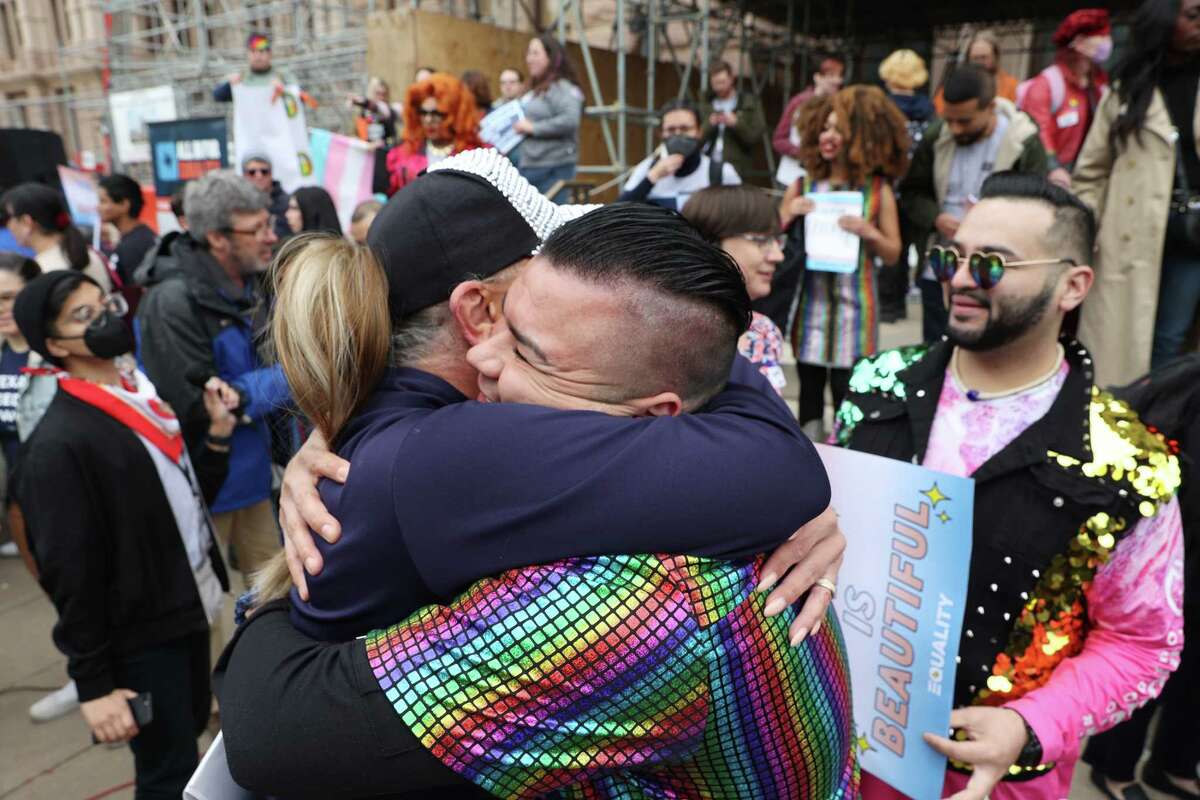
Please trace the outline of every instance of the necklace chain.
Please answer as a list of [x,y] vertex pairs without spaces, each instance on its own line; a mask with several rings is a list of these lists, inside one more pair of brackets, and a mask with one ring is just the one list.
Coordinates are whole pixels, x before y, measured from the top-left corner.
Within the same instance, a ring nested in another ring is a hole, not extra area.
[[1021,386],[997,392],[985,392],[969,388],[962,377],[959,366],[959,354],[960,350],[956,347],[951,360],[951,370],[953,378],[966,393],[968,398],[973,401],[990,400],[1017,395],[1039,386],[1049,380],[1058,372],[1065,357],[1065,349],[1060,342],[1057,346],[1057,356],[1052,367],[1048,372]]

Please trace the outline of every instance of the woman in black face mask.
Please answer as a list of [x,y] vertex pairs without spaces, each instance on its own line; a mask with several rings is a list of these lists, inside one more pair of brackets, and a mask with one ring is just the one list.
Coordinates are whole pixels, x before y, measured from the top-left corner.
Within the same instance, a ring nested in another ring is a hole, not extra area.
[[680,211],[692,195],[710,186],[737,185],[742,181],[733,167],[711,159],[701,151],[701,125],[698,111],[685,101],[673,101],[662,109],[662,143],[653,153],[634,168],[624,187],[619,200],[648,202]]
[[[93,279],[81,272],[60,270],[32,279],[17,297],[12,314],[31,349],[55,366],[56,391],[31,437],[22,445],[12,495],[25,520],[25,537],[42,585],[59,611],[53,639],[68,659],[68,672],[76,684],[81,713],[96,742],[129,742],[134,756],[138,797],[178,797],[197,764],[196,739],[210,717],[209,624],[218,615],[229,584],[211,530],[205,500],[214,497],[226,475],[237,393],[214,377],[206,388],[205,404],[210,420],[207,438],[189,452],[174,414],[131,360],[118,358],[134,350],[135,340],[122,317],[126,310],[123,297],[105,294]],[[154,720],[134,715],[149,706]]]

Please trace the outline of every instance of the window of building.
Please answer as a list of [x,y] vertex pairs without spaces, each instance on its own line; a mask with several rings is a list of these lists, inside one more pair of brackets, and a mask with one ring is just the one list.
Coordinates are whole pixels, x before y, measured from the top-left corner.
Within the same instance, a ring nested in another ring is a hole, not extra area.
[[49,0],[49,10],[54,31],[56,44],[62,46],[70,41],[70,30],[67,16],[64,12],[63,4],[64,0]]
[[6,93],[5,97],[6,101],[4,110],[6,119],[6,124],[11,127],[22,128],[29,127],[26,102],[28,95],[23,91]]
[[17,35],[19,31],[14,18],[11,3],[7,2],[0,2],[0,47],[5,58],[16,58],[18,50],[18,42]]

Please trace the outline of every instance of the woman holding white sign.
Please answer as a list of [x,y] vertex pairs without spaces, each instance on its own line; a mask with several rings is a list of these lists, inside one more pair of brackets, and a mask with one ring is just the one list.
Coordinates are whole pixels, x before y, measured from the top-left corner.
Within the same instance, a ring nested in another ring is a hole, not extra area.
[[785,230],[803,217],[806,267],[791,334],[800,380],[799,420],[810,438],[823,439],[825,382],[830,382],[835,408],[845,396],[851,367],[860,358],[878,351],[877,263],[894,263],[900,255],[901,243],[897,205],[890,183],[901,176],[907,167],[908,138],[906,119],[877,87],[851,86],[833,96],[814,99],[804,108],[800,123],[802,165],[808,174],[788,187],[781,208],[781,222]]

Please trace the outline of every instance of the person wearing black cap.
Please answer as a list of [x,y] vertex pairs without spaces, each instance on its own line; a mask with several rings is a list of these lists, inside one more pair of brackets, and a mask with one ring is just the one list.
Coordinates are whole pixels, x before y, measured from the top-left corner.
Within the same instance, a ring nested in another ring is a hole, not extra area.
[[[631,552],[690,552],[730,559],[766,550],[827,507],[826,478],[789,412],[747,362],[728,368],[750,304],[736,266],[670,210],[624,203],[562,226],[539,258],[506,276],[514,295],[481,285],[520,252],[499,254],[483,220],[516,234],[552,226],[530,187],[481,157],[455,161],[419,179],[384,208],[370,232],[384,270],[377,280],[353,258],[330,258],[313,239],[288,245],[277,268],[275,343],[301,406],[354,465],[343,488],[327,484],[321,496],[343,519],[343,538],[312,585],[312,603],[291,597],[294,623],[323,639],[344,639],[405,616],[417,603],[446,602],[476,578],[572,555]],[[432,741],[408,715],[417,697],[382,685],[393,661],[373,676],[360,640],[328,648],[300,636],[288,626],[286,604],[260,607],[221,658],[216,677],[230,768],[236,781],[259,792],[337,796],[407,790],[417,796],[448,777],[421,766]],[[820,740],[821,755],[798,753],[799,735],[775,732],[780,748],[758,762],[804,771],[833,796],[840,781],[854,782],[847,732],[831,719],[805,731],[808,741]],[[772,630],[790,681],[811,702],[838,704],[837,676],[829,686],[806,685],[816,672],[787,661],[790,616],[772,613],[798,597],[742,605],[747,629]],[[432,747],[444,764],[491,791],[513,795],[513,783],[496,775],[511,748],[511,770],[528,749],[513,739],[495,742],[479,727],[482,760]],[[620,787],[638,759],[588,723],[574,729],[569,708],[553,720],[529,718],[529,731],[577,730],[581,752],[598,742]],[[480,611],[505,594],[501,586],[478,584],[450,612],[473,632],[511,642],[513,632]],[[805,603],[807,647],[841,649],[835,620],[820,617],[829,599],[827,580]],[[670,787],[689,761],[667,742],[683,730],[668,722],[644,779]],[[554,761],[545,790],[596,779],[594,758],[546,754]],[[622,693],[622,680],[646,680],[645,664],[611,664],[613,707],[596,711],[600,722],[639,699]],[[533,313],[540,299],[559,320],[523,318],[533,339],[507,326],[499,312],[505,302]],[[617,612],[664,632],[690,616],[630,605]],[[434,620],[422,648],[459,664],[445,630]],[[336,386],[319,386],[323,349],[347,356]],[[637,711],[654,717],[676,683],[666,679]],[[386,369],[386,345],[394,329],[405,346],[400,368]],[[514,664],[509,673],[520,690],[550,691]],[[776,583],[774,558],[740,579]],[[723,757],[706,748],[698,763],[706,783]],[[360,309],[386,288],[391,316]],[[695,346],[680,354],[674,335],[681,325],[694,332]],[[638,654],[649,659],[674,648],[667,634]],[[466,402],[481,389],[491,398],[546,406]],[[448,231],[441,223],[474,218],[476,243],[463,223]],[[328,330],[347,335],[349,351],[330,342]],[[713,725],[697,736],[742,735]],[[360,310],[331,325],[336,308]],[[404,232],[392,223],[401,217],[420,233]],[[468,262],[485,280],[465,281]],[[333,302],[332,288],[344,284],[343,302]],[[288,313],[297,298],[310,315]],[[588,608],[599,596],[585,594],[576,603]],[[478,675],[495,674],[486,656]],[[541,368],[508,378],[545,358]],[[604,410],[601,415],[552,408]],[[468,362],[457,354],[476,344]],[[387,713],[393,702],[404,723]],[[745,776],[746,762],[729,770]]]
[[[178,798],[197,763],[196,738],[208,720],[210,705],[208,626],[220,609],[228,584],[205,504],[224,481],[228,460],[228,438],[236,421],[229,408],[233,390],[215,378],[205,390],[205,407],[210,417],[207,442],[187,453],[177,420],[142,372],[124,370],[118,358],[134,349],[133,335],[122,318],[126,309],[120,295],[105,295],[90,277],[74,271],[55,271],[31,280],[17,297],[13,314],[31,349],[57,367],[58,390],[32,436],[23,445],[12,494],[24,515],[26,536],[43,586],[59,613],[53,637],[77,686],[82,715],[97,742],[129,742],[135,760],[137,798]],[[135,722],[133,702],[147,693],[153,721]]]

